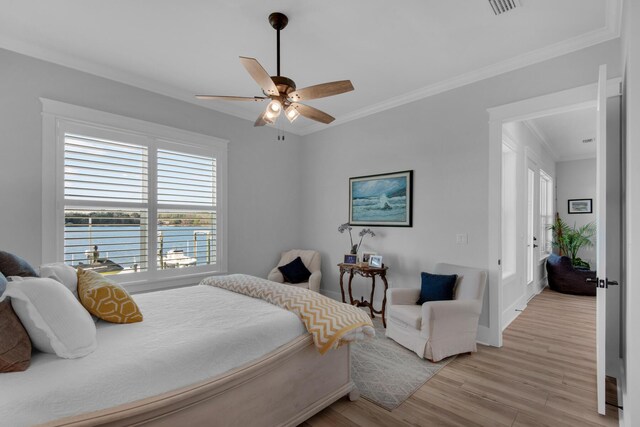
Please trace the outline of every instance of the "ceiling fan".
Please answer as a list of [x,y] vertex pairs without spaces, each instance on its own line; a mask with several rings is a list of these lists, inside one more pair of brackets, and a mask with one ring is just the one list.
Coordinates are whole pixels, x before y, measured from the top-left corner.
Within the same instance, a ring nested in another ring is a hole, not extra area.
[[355,90],[350,80],[336,81],[312,86],[296,90],[295,82],[291,79],[280,75],[280,31],[286,27],[288,23],[287,15],[277,12],[269,14],[269,21],[271,25],[277,32],[277,76],[270,76],[255,58],[240,57],[240,62],[262,89],[265,96],[244,97],[236,96],[196,95],[197,99],[212,100],[245,101],[262,101],[266,99],[271,100],[266,109],[257,119],[254,126],[262,126],[274,123],[283,110],[290,123],[296,120],[300,115],[319,122],[327,124],[335,120],[332,116],[320,110],[298,102],[327,97]]

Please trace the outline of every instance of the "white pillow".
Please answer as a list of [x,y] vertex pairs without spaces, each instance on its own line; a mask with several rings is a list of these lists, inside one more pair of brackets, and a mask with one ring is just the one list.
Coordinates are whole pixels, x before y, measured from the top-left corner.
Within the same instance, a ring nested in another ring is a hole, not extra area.
[[97,348],[96,329],[95,325],[89,314],[80,303],[64,285],[50,278],[25,278],[19,282],[7,282],[7,288],[0,301],[7,296],[11,297],[12,306],[26,330],[35,348],[45,353],[54,353],[61,358],[75,358],[84,356],[92,352]]
[[78,300],[77,285],[77,274],[74,268],[62,262],[46,264],[40,266],[40,277],[47,278],[51,278],[65,285],[74,295]]

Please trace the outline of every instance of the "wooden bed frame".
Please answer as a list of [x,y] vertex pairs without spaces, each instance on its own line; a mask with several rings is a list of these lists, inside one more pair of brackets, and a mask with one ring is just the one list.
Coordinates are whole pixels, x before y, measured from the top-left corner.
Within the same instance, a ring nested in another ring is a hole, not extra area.
[[107,409],[62,419],[48,423],[42,426],[127,426],[136,425],[169,427],[178,426],[296,426],[345,395],[352,401],[358,399],[359,393],[351,379],[350,370],[350,350],[348,344],[320,356],[310,335],[304,335],[286,344],[257,360],[208,380],[156,396]]

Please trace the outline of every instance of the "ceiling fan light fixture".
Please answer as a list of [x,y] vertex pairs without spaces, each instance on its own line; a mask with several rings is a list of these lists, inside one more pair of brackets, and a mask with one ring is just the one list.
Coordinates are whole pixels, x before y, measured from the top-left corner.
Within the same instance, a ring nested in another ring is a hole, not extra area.
[[270,114],[269,111],[265,111],[262,115],[262,119],[263,121],[269,124],[273,124],[277,118],[279,116]]
[[272,110],[268,108],[265,112],[264,115],[265,119],[270,120],[270,123],[272,123],[279,117],[281,110],[276,111],[278,112],[273,112]]
[[269,111],[275,114],[279,115],[282,109],[282,105],[280,101],[278,100],[273,100],[269,103],[268,107],[268,111]]
[[285,110],[285,114],[290,123],[293,123],[300,115],[300,114],[295,107],[291,106],[290,106]]

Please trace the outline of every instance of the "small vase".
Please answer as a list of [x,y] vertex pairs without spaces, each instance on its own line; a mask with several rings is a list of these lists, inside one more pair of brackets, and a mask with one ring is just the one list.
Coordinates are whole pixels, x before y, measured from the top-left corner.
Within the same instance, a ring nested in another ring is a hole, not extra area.
[[350,254],[357,255],[358,251],[358,247],[357,245],[353,245],[350,250]]

